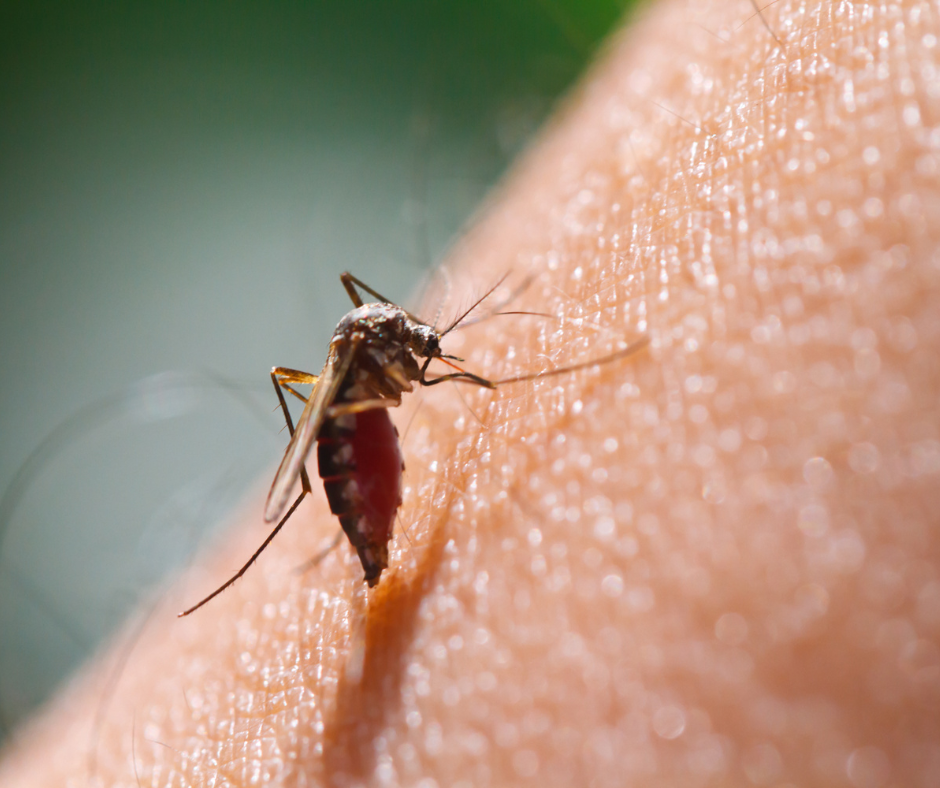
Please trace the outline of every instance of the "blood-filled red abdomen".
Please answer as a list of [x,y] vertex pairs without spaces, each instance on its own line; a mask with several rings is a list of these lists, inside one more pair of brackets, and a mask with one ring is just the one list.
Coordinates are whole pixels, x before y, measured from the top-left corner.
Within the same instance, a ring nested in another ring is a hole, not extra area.
[[403,466],[397,433],[386,409],[374,409],[325,421],[318,437],[318,466],[332,512],[338,517],[347,537],[358,553],[368,585],[375,586],[388,563],[388,542],[391,537],[395,517],[401,502],[401,483]]
[[362,510],[373,530],[371,542],[387,542],[391,537],[395,517],[401,502],[403,464],[397,431],[391,421],[387,409],[375,409],[356,414],[356,428],[352,440],[354,464],[355,470],[352,475],[358,485],[362,498]]

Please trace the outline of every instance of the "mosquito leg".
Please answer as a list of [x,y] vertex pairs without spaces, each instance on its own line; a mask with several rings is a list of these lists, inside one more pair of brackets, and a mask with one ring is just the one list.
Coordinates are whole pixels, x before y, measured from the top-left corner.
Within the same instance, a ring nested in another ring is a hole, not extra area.
[[370,410],[385,409],[399,406],[400,402],[396,400],[376,398],[371,399],[349,402],[331,406],[326,410],[326,418],[331,419],[341,416],[359,413]]
[[287,382],[312,385],[317,382],[318,376],[306,372],[285,367],[278,367],[272,368],[272,374],[280,380]]
[[214,591],[199,602],[191,607],[178,614],[178,618],[190,615],[227,589],[243,576],[275,537],[297,508],[301,502],[307,495],[308,489],[304,489],[261,545],[244,565],[228,580]]
[[318,376],[305,372],[284,367],[276,367],[272,369],[272,377],[275,381],[276,388],[279,387],[284,389],[305,403],[308,399],[287,384],[289,383],[297,383],[303,385],[313,385],[318,381]]
[[486,379],[468,372],[461,372],[448,374],[432,379],[428,379],[423,376],[419,381],[422,386],[431,386],[448,381],[452,381],[469,383],[490,389],[495,389],[497,384]]
[[463,382],[479,386],[490,389],[496,389],[496,384],[486,379],[468,372],[456,373],[449,374],[433,379],[426,379],[421,381],[422,385],[429,386],[438,384],[447,381]]
[[345,271],[341,276],[341,280],[356,307],[361,306],[363,303],[358,293],[355,289],[357,287],[385,304],[396,305],[394,302],[379,293],[350,273]]
[[[462,382],[472,383],[486,388],[495,389],[496,385],[492,382],[486,379],[456,367],[460,371],[456,373],[448,374],[430,380],[426,378],[428,366],[434,357],[429,357],[424,363],[421,370],[421,374],[418,380],[421,385],[426,386],[432,386],[450,380]],[[450,366],[455,367],[455,365],[451,364]]]
[[[357,287],[385,304],[402,308],[402,307],[379,293],[367,285],[349,272],[344,272],[341,276],[341,280],[355,306],[358,307],[364,305],[361,297],[356,289]],[[403,309],[406,315],[412,320],[422,325],[427,325],[425,322],[408,311]]]
[[[361,281],[348,272],[341,273],[341,281],[355,307],[359,307],[363,305],[363,301],[356,288],[356,284],[368,291]],[[390,303],[385,299],[379,298],[386,303]]]
[[[244,565],[227,581],[210,594],[195,605],[180,613],[178,617],[185,617],[196,611],[232,585],[248,570],[266,548],[289,519],[302,501],[312,489],[306,469],[302,464],[300,474],[302,486],[302,490],[294,502],[261,545]],[[290,387],[283,384],[282,379],[300,383],[316,382],[317,377],[310,374],[284,368],[275,368],[271,373],[272,380],[290,435],[294,434],[294,424],[283,393],[282,387],[296,394]]]
[[286,391],[294,396],[298,399],[306,404],[309,399],[289,385],[285,383],[280,383],[281,387]]
[[295,574],[304,574],[317,566],[334,550],[339,546],[345,535],[344,531],[340,529],[330,544],[314,556],[293,570]]
[[645,335],[622,350],[584,362],[542,372],[501,379],[490,383],[493,387],[543,378],[566,374],[606,364],[635,354],[647,347],[650,343],[649,335]]
[[[270,374],[291,438],[294,434],[294,424],[283,393],[282,387],[296,394],[290,387],[282,384],[282,378],[295,382],[304,383],[316,382],[317,376],[285,368],[275,367]],[[302,486],[302,493],[290,511],[297,507],[302,497],[313,490],[305,467],[302,463],[300,474]]]
[[528,374],[492,381],[462,370],[456,373],[447,374],[433,379],[427,379],[426,374],[429,363],[434,359],[429,358],[422,367],[419,383],[425,386],[435,385],[450,380],[471,383],[487,388],[494,389],[499,386],[566,374],[602,365],[631,356],[647,347],[650,343],[649,335],[645,335],[620,351],[584,362],[537,373]]

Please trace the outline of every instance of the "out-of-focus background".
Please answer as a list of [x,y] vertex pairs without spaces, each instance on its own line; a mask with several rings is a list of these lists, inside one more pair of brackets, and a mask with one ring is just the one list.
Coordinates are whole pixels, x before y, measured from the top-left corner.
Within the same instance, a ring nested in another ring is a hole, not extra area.
[[274,363],[318,372],[334,324],[351,307],[337,277],[347,268],[393,299],[404,301],[620,19],[629,0],[475,0],[471,2],[374,2],[97,4],[4,4],[0,17],[0,492],[0,737],[42,701],[170,570],[180,566],[266,468],[273,467],[286,443],[267,373]]

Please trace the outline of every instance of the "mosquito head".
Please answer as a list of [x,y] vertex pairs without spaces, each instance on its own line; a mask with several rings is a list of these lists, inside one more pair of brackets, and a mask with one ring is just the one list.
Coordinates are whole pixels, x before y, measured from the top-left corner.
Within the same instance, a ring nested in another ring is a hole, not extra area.
[[440,335],[434,327],[415,321],[410,321],[408,343],[409,349],[417,356],[426,358],[437,357],[441,356],[440,343]]

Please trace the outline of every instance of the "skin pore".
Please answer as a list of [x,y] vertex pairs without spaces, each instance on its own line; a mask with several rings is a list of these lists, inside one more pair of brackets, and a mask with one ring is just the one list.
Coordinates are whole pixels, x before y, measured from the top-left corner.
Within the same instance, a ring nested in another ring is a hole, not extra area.
[[88,785],[596,785],[932,786],[940,781],[940,536],[937,532],[940,431],[937,415],[940,263],[940,26],[935,5],[914,1],[880,3],[783,0],[764,11],[777,44],[746,2],[665,0],[619,37],[507,182],[483,219],[453,253],[452,313],[511,270],[514,283],[535,276],[511,308],[551,313],[560,319],[500,316],[449,336],[447,350],[490,379],[578,363],[648,333],[652,346],[630,360],[492,391],[444,386],[414,395],[393,416],[404,436],[406,492],[388,569],[377,589],[367,591],[358,561],[345,544],[303,577],[291,571],[331,540],[337,526],[322,495],[312,495],[251,571],[226,593],[185,621],[174,615],[224,580],[261,542],[261,493],[237,533],[161,598],[131,642],[105,654],[13,742],[0,766],[3,786]]

